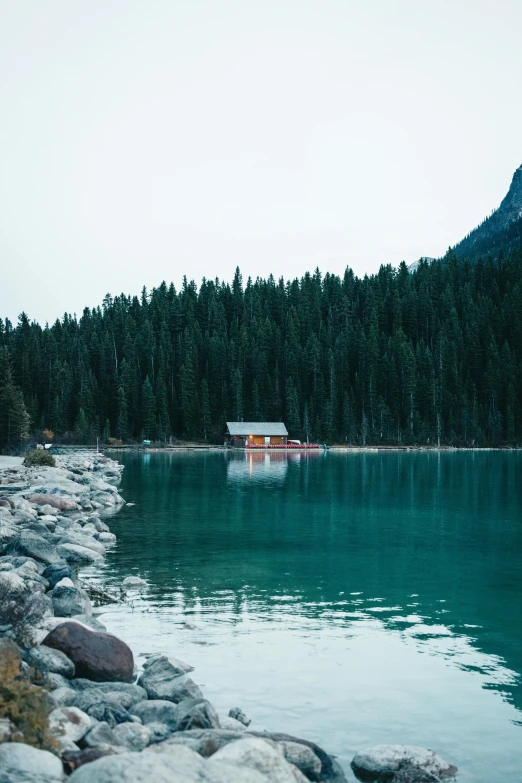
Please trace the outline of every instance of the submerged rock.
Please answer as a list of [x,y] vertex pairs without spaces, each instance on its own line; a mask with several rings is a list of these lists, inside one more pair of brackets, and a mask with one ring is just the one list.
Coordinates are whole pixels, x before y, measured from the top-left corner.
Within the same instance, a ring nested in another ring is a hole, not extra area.
[[44,644],[55,649],[61,650],[74,662],[78,676],[101,682],[111,681],[130,682],[134,675],[134,661],[132,652],[126,644],[116,637],[106,633],[91,630],[79,623],[69,621],[57,626],[44,638]]

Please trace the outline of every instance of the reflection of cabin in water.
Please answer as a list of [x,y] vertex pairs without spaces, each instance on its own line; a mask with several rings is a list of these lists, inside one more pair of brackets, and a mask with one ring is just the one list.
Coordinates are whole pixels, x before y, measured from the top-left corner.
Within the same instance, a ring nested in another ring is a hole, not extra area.
[[235,447],[243,448],[247,446],[287,446],[288,432],[283,422],[226,422],[227,428],[225,436],[225,442],[229,445]]

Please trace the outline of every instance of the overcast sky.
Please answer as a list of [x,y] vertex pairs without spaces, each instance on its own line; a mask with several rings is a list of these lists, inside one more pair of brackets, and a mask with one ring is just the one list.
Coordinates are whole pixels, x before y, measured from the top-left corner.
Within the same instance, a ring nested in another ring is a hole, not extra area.
[[380,264],[440,255],[499,205],[522,158],[522,4],[521,0],[301,0],[239,0],[0,0],[0,315],[15,320],[22,309],[41,323],[100,304],[105,293],[135,293],[166,280],[178,286],[184,273],[199,282],[203,276],[230,279],[237,264],[246,276],[295,277],[315,268],[342,274],[348,264],[359,274],[375,272]]

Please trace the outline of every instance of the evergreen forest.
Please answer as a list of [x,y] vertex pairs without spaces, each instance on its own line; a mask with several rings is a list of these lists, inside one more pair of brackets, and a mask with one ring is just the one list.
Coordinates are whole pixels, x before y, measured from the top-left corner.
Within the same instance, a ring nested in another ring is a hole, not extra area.
[[139,297],[107,295],[99,308],[85,309],[80,319],[69,315],[44,329],[22,312],[16,325],[0,319],[0,448],[16,448],[28,434],[48,428],[59,442],[91,443],[115,438],[127,443],[145,438],[162,443],[178,439],[222,444],[226,420],[285,421],[291,438],[332,444],[496,446],[522,443],[522,251],[517,246],[496,260],[480,260],[473,265],[449,253],[442,262],[424,262],[411,274],[404,263],[397,269],[383,265],[375,275],[357,278],[349,268],[342,277],[316,272],[288,282],[270,278],[244,282],[238,269],[231,283],[203,279],[199,287],[185,279],[179,291],[164,283]]

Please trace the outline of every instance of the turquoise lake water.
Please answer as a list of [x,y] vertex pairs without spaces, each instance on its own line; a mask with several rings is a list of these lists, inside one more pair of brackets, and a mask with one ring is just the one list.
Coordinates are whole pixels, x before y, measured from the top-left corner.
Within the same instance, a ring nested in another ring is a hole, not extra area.
[[110,630],[126,640],[137,655],[159,651],[180,657],[196,667],[193,677],[222,714],[237,705],[252,717],[252,728],[282,731],[312,739],[337,755],[352,780],[349,762],[357,750],[378,743],[416,744],[433,749],[460,768],[459,781],[522,782],[522,453],[492,452],[377,452],[333,454],[187,452],[120,455],[125,467],[121,489],[129,505],[108,521],[119,540],[103,567],[103,578],[118,584],[127,574],[141,575],[149,584],[142,594],[133,594],[132,606],[111,608],[102,618]]

